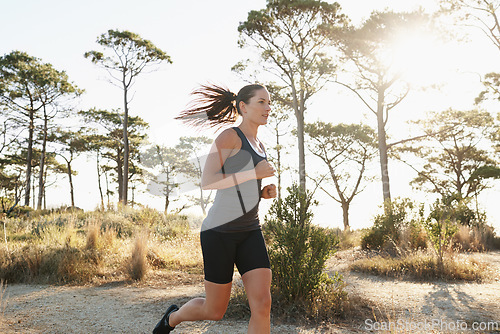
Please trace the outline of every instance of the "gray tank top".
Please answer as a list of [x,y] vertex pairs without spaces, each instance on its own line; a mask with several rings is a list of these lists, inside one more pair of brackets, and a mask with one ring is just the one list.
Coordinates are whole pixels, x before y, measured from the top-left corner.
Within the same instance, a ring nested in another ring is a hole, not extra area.
[[[258,213],[258,208],[260,201],[262,183],[261,179],[248,181],[226,189],[218,189],[215,197],[214,202],[202,224],[201,231],[212,229],[219,232],[236,232],[256,230],[260,228]],[[233,174],[242,171],[253,169],[261,160],[267,160],[267,153],[264,158],[254,150],[246,137],[238,127],[233,127],[241,140],[241,149],[234,155],[227,158],[221,169],[221,173]]]

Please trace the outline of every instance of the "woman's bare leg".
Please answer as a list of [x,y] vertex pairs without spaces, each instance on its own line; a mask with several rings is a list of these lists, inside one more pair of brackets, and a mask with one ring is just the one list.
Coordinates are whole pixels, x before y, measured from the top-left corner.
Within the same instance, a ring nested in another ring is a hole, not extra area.
[[207,320],[220,320],[224,316],[230,299],[232,283],[222,284],[213,283],[205,280],[205,286],[206,298],[195,298],[189,301],[178,310],[170,314],[169,319],[169,325],[173,327],[184,321]]
[[242,275],[242,278],[251,310],[251,316],[248,328],[248,334],[261,334],[270,333],[270,321],[271,299],[270,289],[272,276],[270,268],[259,268],[257,269],[251,270]]

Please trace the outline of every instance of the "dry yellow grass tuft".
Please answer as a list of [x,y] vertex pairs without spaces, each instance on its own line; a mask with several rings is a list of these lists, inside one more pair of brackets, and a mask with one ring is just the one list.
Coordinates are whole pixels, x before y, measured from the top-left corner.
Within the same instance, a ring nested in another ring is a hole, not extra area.
[[86,243],[86,249],[91,250],[97,250],[100,236],[100,227],[97,223],[93,223],[88,226],[88,229]]
[[129,260],[127,271],[131,279],[136,280],[142,280],[146,276],[149,266],[147,261],[148,245],[148,237],[147,233],[143,232],[138,234],[135,240],[131,256]]

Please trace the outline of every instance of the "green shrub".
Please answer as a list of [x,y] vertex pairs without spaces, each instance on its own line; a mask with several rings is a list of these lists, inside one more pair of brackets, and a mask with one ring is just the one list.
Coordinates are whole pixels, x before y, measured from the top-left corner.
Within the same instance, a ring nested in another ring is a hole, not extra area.
[[275,200],[265,219],[264,231],[268,244],[269,254],[273,273],[272,290],[274,303],[279,305],[278,309],[284,310],[292,308],[304,315],[309,315],[317,295],[321,290],[334,283],[324,271],[326,261],[336,248],[338,241],[334,231],[316,226],[311,224],[312,214],[309,206],[317,204],[309,193],[305,193],[295,184],[287,189],[289,194],[285,199]]
[[443,259],[444,253],[448,246],[451,244],[452,238],[458,230],[457,219],[457,212],[456,207],[460,207],[460,202],[457,202],[457,198],[453,197],[444,197],[437,200],[431,207],[431,211],[424,223],[424,225],[428,233],[429,238],[436,252],[438,260],[438,264],[442,269],[443,265]]
[[187,215],[173,214],[169,214],[167,215],[162,215],[163,219],[153,226],[153,232],[158,236],[163,239],[169,239],[174,238],[185,235],[190,232],[190,227]]
[[419,222],[423,214],[423,206],[418,206],[409,199],[401,199],[397,198],[392,201],[384,204],[384,213],[377,215],[374,219],[374,226],[361,238],[361,246],[363,249],[380,250],[385,250],[393,253],[399,251],[399,248],[408,249],[426,248],[426,239]]

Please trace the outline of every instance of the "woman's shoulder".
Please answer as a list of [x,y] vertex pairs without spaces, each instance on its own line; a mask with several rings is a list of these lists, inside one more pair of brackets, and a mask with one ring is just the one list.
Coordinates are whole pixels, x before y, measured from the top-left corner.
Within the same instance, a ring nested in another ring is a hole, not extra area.
[[236,131],[232,128],[227,128],[220,133],[215,140],[216,141],[218,146],[227,147],[225,148],[229,147],[233,148],[234,147],[241,146],[241,140]]

